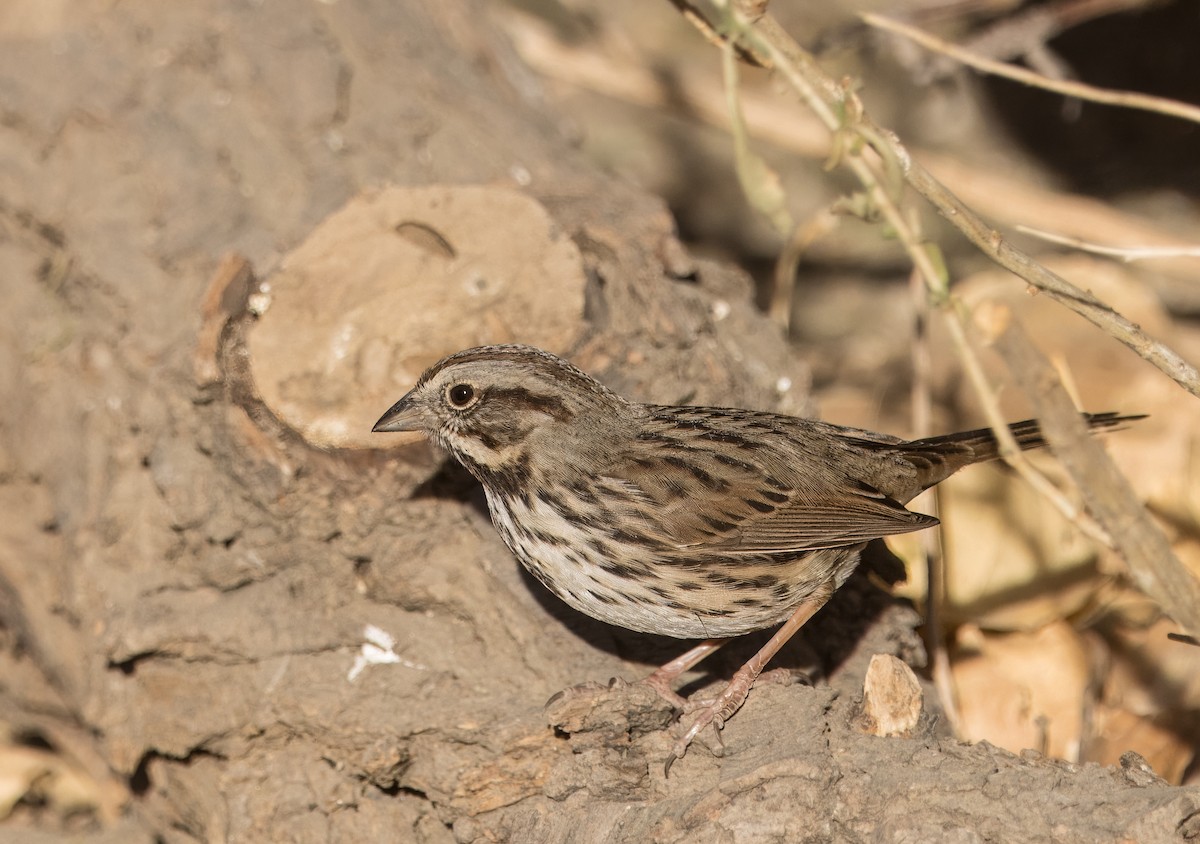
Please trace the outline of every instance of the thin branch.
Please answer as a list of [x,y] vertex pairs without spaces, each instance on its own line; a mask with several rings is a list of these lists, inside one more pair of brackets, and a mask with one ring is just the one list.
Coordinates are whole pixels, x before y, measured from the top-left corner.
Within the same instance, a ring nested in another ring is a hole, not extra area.
[[1154,365],[1191,394],[1200,398],[1200,372],[1165,344],[1152,338],[1112,307],[1053,272],[1014,246],[957,198],[918,163],[910,159],[906,177],[910,185],[929,201],[973,243],[994,261],[1125,344],[1141,357]]
[[750,204],[766,218],[781,237],[786,238],[790,237],[796,226],[787,207],[786,196],[778,176],[761,157],[751,150],[738,94],[739,86],[738,62],[733,46],[726,42],[722,48],[722,65],[730,130],[734,143],[735,168],[739,183]]
[[1190,257],[1200,258],[1200,246],[1190,248],[1154,247],[1115,247],[1096,244],[1081,239],[1045,231],[1037,228],[1017,224],[1016,229],[1021,232],[1049,242],[1068,246],[1082,251],[1105,256],[1118,257],[1127,263],[1141,260],[1167,258]]
[[773,283],[768,313],[771,318],[790,332],[792,308],[794,298],[798,267],[805,252],[818,240],[836,229],[840,224],[842,218],[835,210],[836,202],[821,209],[809,219],[796,226],[791,235],[785,241],[773,270]]
[[1015,11],[1007,10],[1003,17],[988,24],[983,32],[970,38],[967,46],[972,52],[998,59],[1012,58],[1035,51],[1045,50],[1048,43],[1064,32],[1093,19],[1148,6],[1160,0],[1052,0],[1045,3],[1023,7]]
[[902,22],[874,13],[861,13],[860,18],[869,25],[912,40],[929,50],[942,54],[985,73],[1003,77],[1020,83],[1084,100],[1103,104],[1148,111],[1200,123],[1200,107],[1167,98],[1126,91],[1116,91],[1069,80],[1056,80],[1021,67],[984,57]]
[[[946,557],[941,541],[942,531],[922,531],[917,535],[926,569],[925,643],[930,657],[931,677],[943,710],[954,733],[960,735],[961,715],[953,679],[946,632],[942,620],[946,597]],[[910,275],[910,290],[914,313],[912,356],[912,435],[916,438],[932,437],[932,354],[929,328],[930,300],[924,280],[915,270]],[[938,486],[917,497],[911,504],[936,517],[940,515]]]

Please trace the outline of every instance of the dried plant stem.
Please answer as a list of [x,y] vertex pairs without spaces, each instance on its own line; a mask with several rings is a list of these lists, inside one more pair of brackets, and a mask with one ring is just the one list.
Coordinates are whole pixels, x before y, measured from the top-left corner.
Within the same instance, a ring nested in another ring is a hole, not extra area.
[[790,330],[792,308],[799,264],[806,250],[814,243],[837,228],[842,220],[832,205],[823,208],[807,220],[796,226],[791,235],[785,241],[773,270],[773,283],[768,313],[776,323]]
[[787,207],[786,196],[777,174],[772,171],[763,159],[751,150],[738,92],[738,62],[734,48],[727,43],[722,49],[722,64],[729,124],[734,144],[735,167],[740,185],[750,204],[766,218],[781,237],[789,239],[795,228],[795,224]]
[[929,201],[973,243],[997,263],[1122,342],[1169,377],[1194,396],[1200,397],[1200,375],[1194,367],[1166,345],[1150,337],[1137,326],[1109,305],[1069,282],[1015,247],[936,180],[918,162],[910,161],[906,172],[908,183]]
[[[919,544],[925,561],[927,590],[925,611],[924,638],[930,658],[931,677],[943,711],[952,729],[958,734],[961,721],[942,616],[946,596],[945,579],[945,556],[941,541],[941,531],[924,531],[919,534]],[[924,281],[914,269],[910,276],[910,289],[915,313],[912,350],[912,436],[920,438],[932,436],[932,356],[929,332],[930,301]],[[936,487],[914,500],[919,509],[937,517],[940,509],[938,495]]]
[[1088,101],[1164,114],[1200,124],[1200,108],[1177,100],[1125,91],[1116,91],[1067,80],[1056,80],[1020,67],[988,58],[946,41],[915,27],[875,13],[861,13],[860,18],[869,25],[909,39],[932,51],[946,56],[982,72],[1010,79],[1020,83]]
[[[1032,184],[1016,182],[990,170],[974,168],[937,151],[921,150],[918,155],[928,168],[976,208],[985,210],[994,220],[1039,224],[1044,228],[1059,226],[1076,237],[1106,238],[1113,243],[1119,238],[1164,250],[1156,268],[1167,275],[1193,282],[1200,274],[1186,256],[1195,253],[1194,245],[1174,238],[1138,218],[1092,199],[1059,194]],[[723,129],[729,129],[727,98],[699,73],[673,76],[669,83],[642,66],[616,61],[594,45],[558,42],[552,31],[532,18],[518,15],[506,20],[506,30],[525,60],[547,78],[656,112],[672,111]],[[780,105],[778,98],[761,91],[743,91],[738,94],[748,133],[754,138],[807,157],[826,158],[830,153],[829,131],[810,113]]]
[[[895,135],[873,124],[849,86],[838,85],[817,64],[769,15],[751,21],[732,4],[670,0],[675,6],[705,7],[723,23],[717,29],[735,37],[746,50],[785,79],[824,125],[836,135],[854,134],[858,142],[843,142],[844,163],[867,188],[873,200],[883,193],[878,187],[887,181],[878,161],[870,162],[861,147],[865,142],[875,149],[882,160],[899,169],[907,183],[933,205],[977,247],[1002,266],[1120,340],[1195,396],[1200,397],[1200,372],[1170,348],[1152,338],[1110,306],[1048,269],[1015,247],[949,191],[911,156]],[[918,268],[926,278],[933,278],[915,255]]]
[[1106,246],[1024,225],[1018,225],[1016,230],[1052,243],[1069,246],[1078,250],[1104,256],[1119,258],[1128,263],[1140,260],[1183,257],[1200,258],[1200,246],[1188,248],[1180,247],[1124,247]]

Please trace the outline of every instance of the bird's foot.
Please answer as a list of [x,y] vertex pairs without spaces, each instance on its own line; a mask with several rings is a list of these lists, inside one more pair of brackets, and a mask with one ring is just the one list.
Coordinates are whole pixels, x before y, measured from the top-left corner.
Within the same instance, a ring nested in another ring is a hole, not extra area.
[[749,666],[743,666],[715,699],[685,704],[683,721],[688,721],[688,727],[682,736],[675,744],[664,766],[664,775],[668,775],[673,763],[684,756],[692,741],[709,725],[713,725],[716,741],[711,749],[715,756],[722,756],[725,749],[719,733],[726,723],[745,701],[757,677],[757,672],[752,671]]

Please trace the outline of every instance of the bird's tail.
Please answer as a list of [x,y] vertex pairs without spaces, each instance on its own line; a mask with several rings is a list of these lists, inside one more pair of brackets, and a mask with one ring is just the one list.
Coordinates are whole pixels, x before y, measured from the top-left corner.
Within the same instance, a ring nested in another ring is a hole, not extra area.
[[[904,451],[920,452],[926,450],[943,451],[949,446],[963,446],[970,450],[971,463],[994,459],[999,456],[999,446],[994,433],[989,427],[911,441],[904,444]],[[1044,447],[1046,443],[1037,420],[1026,420],[1010,424],[1009,428],[1021,449],[1026,450]],[[1122,415],[1115,412],[1081,414],[1091,431],[1118,429],[1127,423],[1145,418],[1145,415]]]

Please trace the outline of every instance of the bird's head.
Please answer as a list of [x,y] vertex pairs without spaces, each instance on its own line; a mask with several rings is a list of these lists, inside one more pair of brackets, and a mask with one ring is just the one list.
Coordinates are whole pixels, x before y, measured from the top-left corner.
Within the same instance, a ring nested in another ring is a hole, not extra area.
[[544,350],[522,345],[495,345],[469,349],[450,355],[427,369],[415,386],[382,416],[372,429],[376,432],[419,431],[432,438],[480,478],[518,460],[528,460],[531,451],[553,452],[576,441],[581,430],[593,431],[606,420],[619,420],[629,403],[574,366]]

